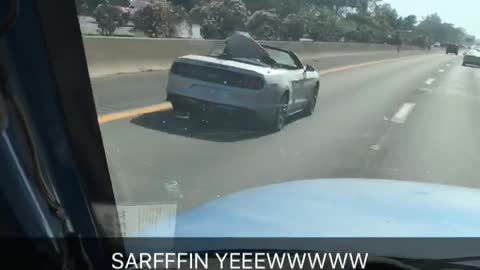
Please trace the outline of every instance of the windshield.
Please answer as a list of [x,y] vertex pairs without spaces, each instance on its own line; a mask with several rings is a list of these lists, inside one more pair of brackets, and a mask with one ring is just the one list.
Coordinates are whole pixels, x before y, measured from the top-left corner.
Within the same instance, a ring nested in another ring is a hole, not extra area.
[[275,62],[277,64],[283,67],[285,67],[293,69],[297,68],[297,66],[294,60],[289,53],[277,49],[269,48],[265,48],[269,55]]
[[[175,236],[249,236],[398,236],[480,236],[480,221],[476,214],[480,206],[480,134],[478,94],[480,90],[480,60],[467,48],[479,48],[480,27],[478,16],[480,2],[468,0],[446,1],[366,0],[350,1],[268,0],[108,1],[77,0],[77,8],[101,132],[117,202],[122,214],[124,236],[136,236],[144,234]],[[161,229],[155,226],[171,218],[175,221]],[[227,46],[235,58],[209,52],[225,52]]]

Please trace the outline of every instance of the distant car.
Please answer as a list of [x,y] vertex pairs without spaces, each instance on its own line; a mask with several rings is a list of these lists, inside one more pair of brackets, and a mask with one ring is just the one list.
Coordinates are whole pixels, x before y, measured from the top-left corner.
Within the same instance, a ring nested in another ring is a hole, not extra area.
[[432,45],[432,46],[437,48],[442,46],[441,45],[439,42],[437,42]]
[[446,54],[453,53],[457,55],[458,55],[459,50],[459,46],[456,44],[448,44],[446,48]]
[[472,65],[480,66],[480,47],[476,47],[469,50],[465,54],[463,60],[463,66]]
[[225,41],[226,45],[221,54],[205,56],[197,55],[189,55],[178,58],[171,67],[167,88],[167,100],[171,102],[175,110],[192,114],[201,113],[224,114],[233,114],[245,116],[253,116],[274,131],[281,130],[284,126],[288,116],[301,112],[309,115],[313,113],[316,105],[319,87],[319,74],[312,66],[303,64],[295,54],[289,50],[260,44],[255,41],[246,33],[237,33]]

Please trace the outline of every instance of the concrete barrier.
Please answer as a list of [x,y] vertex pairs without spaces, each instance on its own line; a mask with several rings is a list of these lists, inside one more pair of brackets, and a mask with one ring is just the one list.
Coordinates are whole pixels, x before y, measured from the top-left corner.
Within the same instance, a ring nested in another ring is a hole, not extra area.
[[[215,50],[223,48],[224,44],[224,40],[205,40],[171,39],[131,38],[107,37],[83,37],[84,44],[89,68],[90,76],[95,77],[123,73],[131,73],[152,70],[168,70],[173,60],[180,56],[190,54],[207,54]],[[262,43],[285,48],[295,51],[303,59],[331,54],[370,53],[392,51],[396,50],[395,46],[379,44],[341,43],[305,42],[293,42],[267,41]],[[415,47],[403,47],[409,50],[418,49]]]

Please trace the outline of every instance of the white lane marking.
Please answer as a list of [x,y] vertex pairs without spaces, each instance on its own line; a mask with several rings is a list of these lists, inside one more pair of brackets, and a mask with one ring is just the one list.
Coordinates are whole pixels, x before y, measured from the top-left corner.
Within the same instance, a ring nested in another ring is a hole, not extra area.
[[394,116],[391,120],[393,122],[398,124],[402,124],[405,123],[408,117],[416,105],[415,103],[404,103],[402,107],[399,110]]
[[435,80],[435,78],[431,78],[427,80],[426,79],[425,84],[429,85],[433,84],[433,83]]
[[443,69],[441,69],[437,72],[442,73],[446,71]]
[[370,148],[371,150],[378,151],[380,150],[380,145],[372,145]]
[[433,91],[432,89],[424,88],[419,88],[418,91],[430,92],[434,92]]

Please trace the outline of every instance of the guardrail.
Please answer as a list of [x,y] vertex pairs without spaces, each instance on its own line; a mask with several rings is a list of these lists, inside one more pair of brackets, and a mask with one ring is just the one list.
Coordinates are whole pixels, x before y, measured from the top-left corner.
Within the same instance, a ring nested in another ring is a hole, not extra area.
[[[214,50],[223,48],[224,44],[224,40],[166,39],[136,38],[103,37],[84,37],[83,39],[89,68],[90,76],[95,77],[121,73],[131,73],[152,70],[168,70],[173,60],[180,56],[191,54],[207,54]],[[265,41],[260,43],[270,44],[269,45],[286,48],[296,52],[302,58],[308,58],[317,55],[337,53],[347,53],[376,52],[396,51],[396,46],[380,44],[344,43],[306,42]],[[419,48],[404,45],[403,50],[414,50]]]

